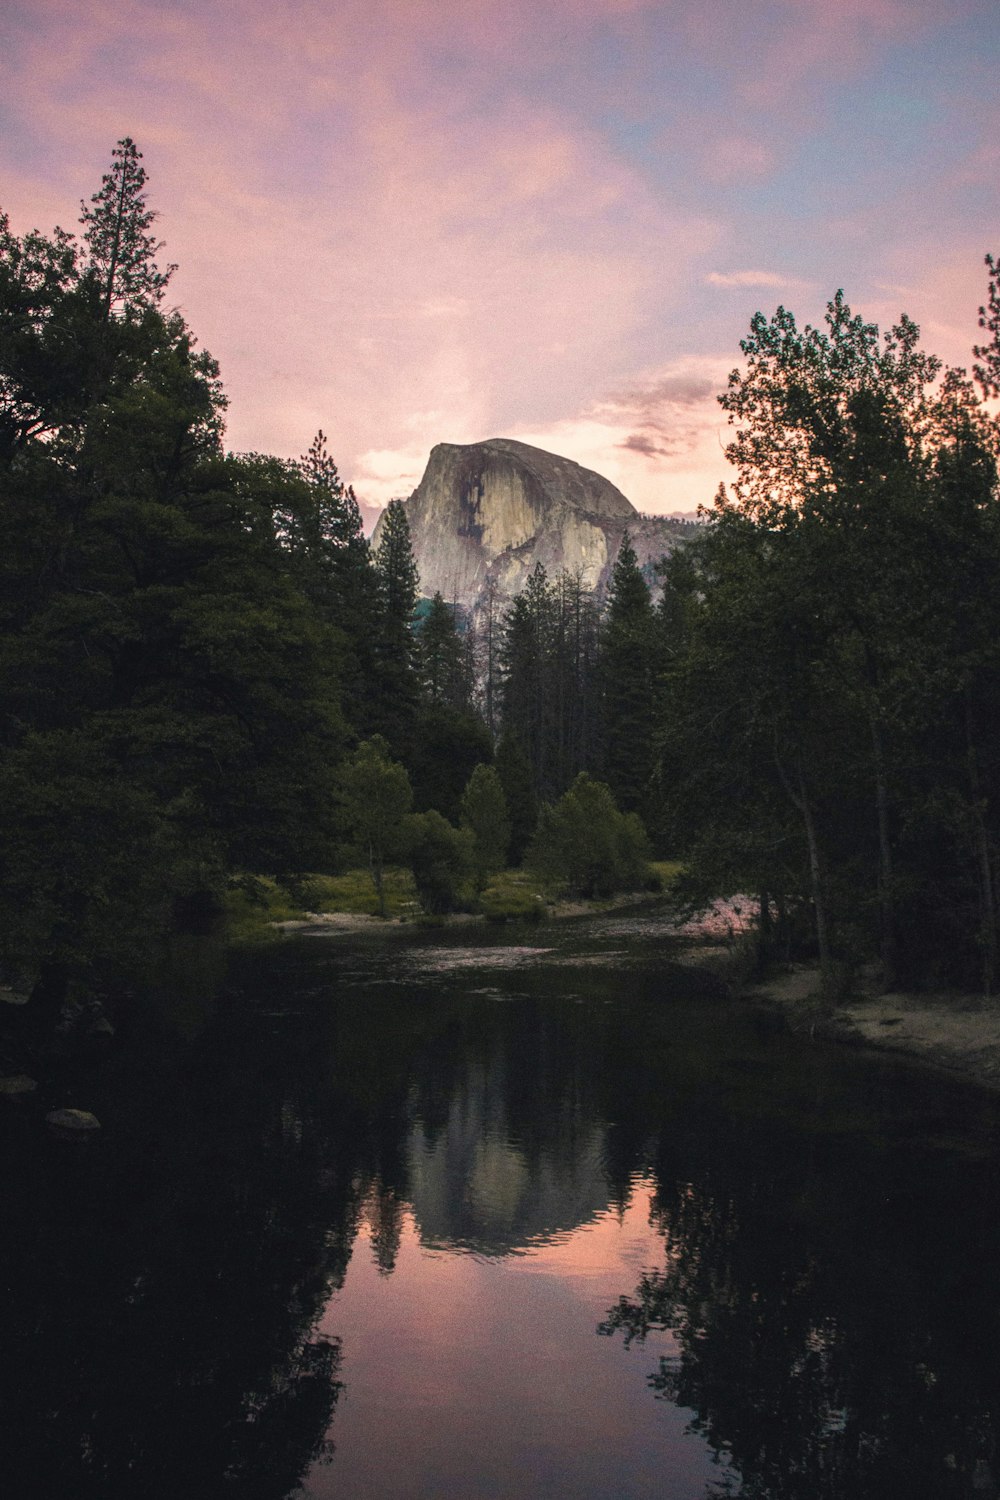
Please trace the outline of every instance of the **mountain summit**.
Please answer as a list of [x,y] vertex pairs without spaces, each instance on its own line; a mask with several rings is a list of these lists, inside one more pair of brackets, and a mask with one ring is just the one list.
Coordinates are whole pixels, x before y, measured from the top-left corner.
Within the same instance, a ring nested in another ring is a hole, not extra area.
[[580,572],[585,585],[593,590],[606,584],[624,529],[628,529],[641,564],[651,562],[673,549],[690,528],[666,517],[642,516],[613,484],[602,476],[566,458],[512,439],[494,439],[467,445],[440,443],[432,449],[425,473],[406,506],[422,593],[429,596],[439,591],[445,599],[473,607],[489,578],[494,580],[501,595],[511,597],[521,589],[536,563],[542,563],[551,577],[561,571]]

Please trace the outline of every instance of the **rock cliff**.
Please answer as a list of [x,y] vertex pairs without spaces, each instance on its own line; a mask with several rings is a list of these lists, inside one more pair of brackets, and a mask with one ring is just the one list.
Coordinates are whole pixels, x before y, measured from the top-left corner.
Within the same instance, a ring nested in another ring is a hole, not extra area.
[[[431,597],[436,591],[470,609],[479,598],[487,579],[492,578],[505,598],[519,592],[538,561],[552,577],[561,571],[579,572],[589,589],[605,586],[624,530],[628,528],[641,564],[651,563],[672,549],[691,529],[665,517],[641,516],[621,492],[605,478],[567,459],[510,439],[493,439],[471,445],[441,444],[434,447],[420,483],[406,504],[422,593]],[[381,528],[377,525],[374,538],[376,546]]]

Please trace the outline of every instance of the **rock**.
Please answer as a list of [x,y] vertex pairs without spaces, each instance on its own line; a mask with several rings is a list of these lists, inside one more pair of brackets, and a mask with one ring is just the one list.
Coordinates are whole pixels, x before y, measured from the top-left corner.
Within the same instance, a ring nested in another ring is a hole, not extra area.
[[0,1098],[19,1099],[27,1096],[35,1092],[38,1086],[35,1080],[23,1074],[0,1076]]
[[[641,566],[654,562],[691,534],[691,525],[668,517],[642,516],[610,481],[568,459],[511,439],[494,439],[470,445],[440,444],[433,448],[424,475],[406,506],[422,593],[428,597],[439,591],[446,600],[473,609],[490,579],[505,600],[520,592],[537,562],[543,565],[551,578],[562,571],[579,572],[587,589],[601,589],[607,582],[624,530],[628,529]],[[382,523],[376,526],[373,542],[377,547]]]
[[82,1137],[95,1133],[101,1129],[99,1120],[90,1112],[73,1108],[63,1108],[52,1111],[45,1116],[46,1122],[56,1133]]

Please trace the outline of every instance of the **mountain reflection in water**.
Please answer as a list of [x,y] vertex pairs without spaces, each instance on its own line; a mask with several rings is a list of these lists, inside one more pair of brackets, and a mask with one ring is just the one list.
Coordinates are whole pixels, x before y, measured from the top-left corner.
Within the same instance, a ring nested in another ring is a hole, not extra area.
[[993,1099],[891,1063],[794,1041],[758,1023],[670,964],[670,943],[653,919],[547,927],[539,944],[506,953],[496,936],[287,944],[232,977],[228,1002],[199,1036],[164,1017],[98,1067],[60,1084],[105,1122],[97,1148],[79,1152],[42,1138],[30,1113],[0,1116],[5,1222],[0,1243],[0,1468],[6,1493],[35,1500],[318,1500],[405,1497],[750,1497],[764,1500],[940,1500],[997,1495],[996,1419],[1000,1406],[997,1107]]

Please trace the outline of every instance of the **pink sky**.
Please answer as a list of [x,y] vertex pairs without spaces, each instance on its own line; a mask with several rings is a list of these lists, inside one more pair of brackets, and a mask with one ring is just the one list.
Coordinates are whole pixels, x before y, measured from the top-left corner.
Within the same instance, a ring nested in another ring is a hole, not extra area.
[[847,0],[700,0],[381,0],[263,4],[261,0],[9,0],[0,19],[0,201],[17,229],[75,225],[79,199],[96,189],[115,140],[129,133],[142,149],[167,256],[181,265],[170,290],[202,342],[220,359],[230,400],[229,445],[296,456],[322,425],[343,473],[369,503],[410,493],[434,444],[510,435],[554,449],[605,473],[643,510],[692,510],[725,476],[725,425],[715,399],[754,311],[783,303],[812,322],[839,285],[859,309],[885,323],[906,308],[944,359],[969,364],[987,249],[1000,250],[1000,16],[994,0]]

